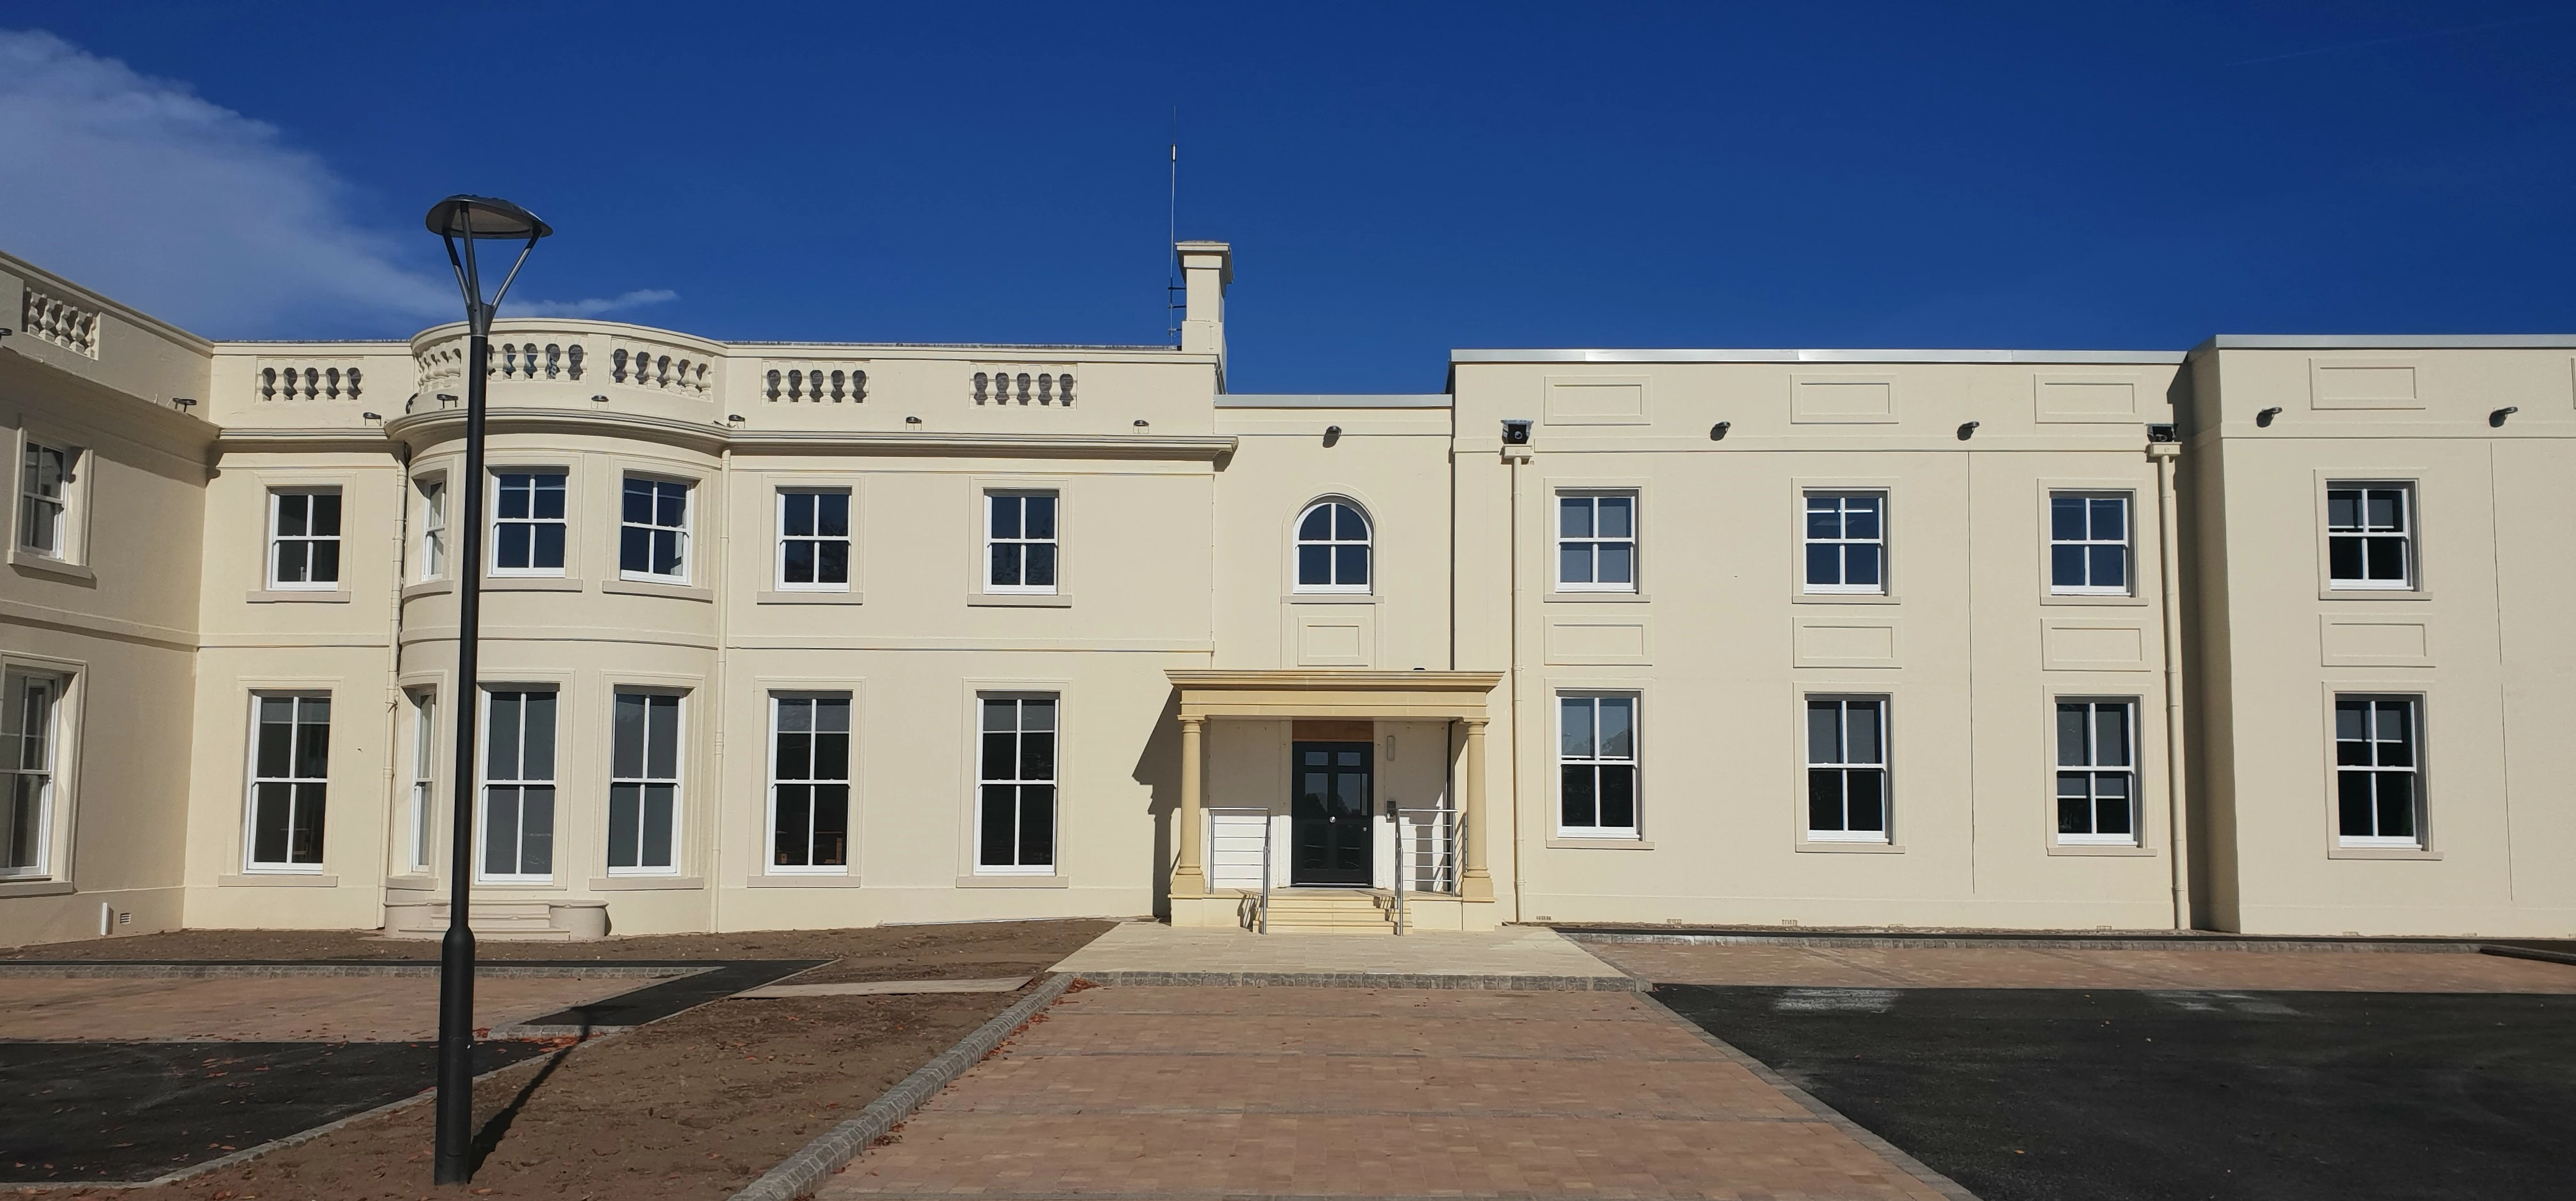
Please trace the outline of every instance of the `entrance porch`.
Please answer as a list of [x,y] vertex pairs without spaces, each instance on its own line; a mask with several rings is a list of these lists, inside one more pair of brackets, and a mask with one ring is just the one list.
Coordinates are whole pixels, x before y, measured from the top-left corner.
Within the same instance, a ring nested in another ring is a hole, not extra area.
[[1173,926],[1383,933],[1405,930],[1488,930],[1498,925],[1488,864],[1489,825],[1484,776],[1487,697],[1499,673],[1304,669],[1267,671],[1177,670],[1166,672],[1179,693],[1183,782],[1170,891]]

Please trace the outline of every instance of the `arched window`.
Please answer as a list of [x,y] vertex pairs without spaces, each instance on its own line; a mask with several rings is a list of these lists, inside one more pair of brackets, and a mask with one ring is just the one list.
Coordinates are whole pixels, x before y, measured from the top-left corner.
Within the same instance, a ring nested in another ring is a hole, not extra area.
[[1367,593],[1370,589],[1371,530],[1367,519],[1356,505],[1335,498],[1315,502],[1300,516],[1296,529],[1296,592]]

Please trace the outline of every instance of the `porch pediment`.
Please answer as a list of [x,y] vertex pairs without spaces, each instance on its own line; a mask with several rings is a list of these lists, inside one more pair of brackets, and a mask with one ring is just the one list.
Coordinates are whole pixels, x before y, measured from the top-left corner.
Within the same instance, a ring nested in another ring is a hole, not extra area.
[[1437,671],[1404,671],[1308,668],[1275,670],[1173,669],[1164,673],[1179,692],[1179,717],[1185,721],[1214,718],[1332,718],[1378,720],[1459,720],[1481,723],[1487,721],[1487,696],[1503,677],[1499,672]]

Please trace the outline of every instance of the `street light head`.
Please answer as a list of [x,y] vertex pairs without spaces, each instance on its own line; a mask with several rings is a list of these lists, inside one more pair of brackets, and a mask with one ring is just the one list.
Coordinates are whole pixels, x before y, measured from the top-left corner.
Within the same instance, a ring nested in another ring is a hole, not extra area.
[[427,214],[426,225],[429,230],[444,237],[465,237],[507,239],[534,239],[550,236],[553,231],[547,223],[520,206],[502,199],[459,194],[438,202]]

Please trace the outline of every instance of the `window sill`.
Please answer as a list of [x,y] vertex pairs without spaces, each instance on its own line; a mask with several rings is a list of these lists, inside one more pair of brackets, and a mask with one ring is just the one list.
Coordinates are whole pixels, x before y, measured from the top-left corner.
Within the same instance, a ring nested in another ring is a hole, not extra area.
[[390,890],[415,891],[434,891],[440,886],[437,877],[420,873],[409,873],[388,877],[384,882],[384,887]]
[[2133,594],[2071,594],[2045,593],[2040,601],[2044,605],[2075,606],[2145,606],[2151,603],[2147,597]]
[[439,579],[405,585],[400,591],[399,598],[404,602],[420,597],[453,593],[456,588],[456,581],[449,579]]
[[247,603],[348,603],[351,599],[351,593],[335,590],[273,590],[251,590],[246,595]]
[[568,891],[568,884],[543,881],[496,881],[477,878],[471,886],[474,893],[532,893]]
[[2154,849],[2133,844],[2072,844],[2051,842],[2047,845],[2046,853],[2053,856],[2100,857],[2151,857],[2159,853]]
[[863,594],[857,590],[843,591],[764,590],[755,594],[755,603],[767,605],[858,605],[863,603]]
[[338,876],[318,873],[282,872],[252,873],[219,875],[216,882],[219,887],[277,887],[332,888],[339,886]]
[[1543,603],[1650,603],[1650,595],[1639,591],[1555,591],[1542,596]]
[[1834,604],[1889,605],[1900,603],[1901,598],[1894,594],[1882,592],[1860,593],[1807,592],[1800,591],[1792,594],[1792,602],[1804,604]]
[[753,875],[747,878],[744,885],[751,888],[855,888],[863,886],[860,877],[855,874],[814,874]]
[[576,577],[560,576],[515,576],[487,575],[479,588],[484,592],[519,591],[581,592],[584,588],[583,581]]
[[2328,853],[2329,859],[2438,861],[2444,858],[2443,852],[2419,847],[2385,847],[2332,845]]
[[1795,845],[1795,850],[1802,853],[1838,853],[1893,854],[1904,853],[1903,845],[1885,841],[1862,841],[1816,840],[1801,837]]
[[75,885],[68,881],[44,880],[18,880],[14,881],[0,881],[0,899],[24,897],[37,897],[73,894],[76,890]]
[[1040,607],[1071,608],[1074,600],[1069,593],[997,593],[976,592],[968,594],[966,604],[970,607]]
[[2412,589],[2336,588],[2330,586],[2319,590],[2319,599],[2326,601],[2427,601],[2433,599],[2427,589]]
[[713,588],[653,581],[619,579],[604,581],[601,587],[603,593],[624,595],[653,596],[709,603],[714,602]]
[[1068,878],[1061,875],[1045,875],[992,874],[988,875],[963,875],[956,878],[956,888],[997,888],[1060,889],[1070,887]]
[[695,890],[704,888],[706,882],[700,877],[649,875],[594,877],[587,881],[589,891]]
[[1373,593],[1303,593],[1293,592],[1282,597],[1283,603],[1296,604],[1311,604],[1374,605],[1382,599]]
[[1655,849],[1652,842],[1640,838],[1609,836],[1578,836],[1552,835],[1545,839],[1544,846],[1554,849],[1649,850]]
[[85,565],[13,548],[8,555],[10,564],[21,571],[55,576],[67,580],[90,584],[97,583],[96,572]]

